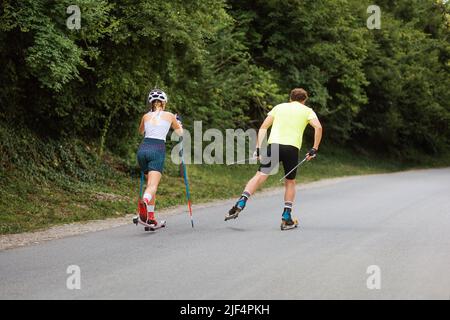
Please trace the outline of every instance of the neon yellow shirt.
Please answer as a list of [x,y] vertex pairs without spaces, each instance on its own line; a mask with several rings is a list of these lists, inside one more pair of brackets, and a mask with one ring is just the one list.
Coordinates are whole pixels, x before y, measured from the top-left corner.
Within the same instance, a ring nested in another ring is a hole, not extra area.
[[293,146],[299,149],[301,148],[302,142],[303,132],[309,121],[317,118],[317,116],[312,109],[298,102],[294,101],[295,102],[283,103],[275,106],[268,114],[269,116],[273,116],[274,118],[268,142],[269,144],[274,143]]

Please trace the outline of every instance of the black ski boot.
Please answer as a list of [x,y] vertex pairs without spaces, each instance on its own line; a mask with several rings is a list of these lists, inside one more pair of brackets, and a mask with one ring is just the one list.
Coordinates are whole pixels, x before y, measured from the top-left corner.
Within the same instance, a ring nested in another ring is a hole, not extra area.
[[246,196],[241,196],[241,197],[234,206],[230,209],[228,213],[225,217],[225,221],[232,219],[236,219],[241,211],[245,208],[246,202],[248,198],[244,197]]

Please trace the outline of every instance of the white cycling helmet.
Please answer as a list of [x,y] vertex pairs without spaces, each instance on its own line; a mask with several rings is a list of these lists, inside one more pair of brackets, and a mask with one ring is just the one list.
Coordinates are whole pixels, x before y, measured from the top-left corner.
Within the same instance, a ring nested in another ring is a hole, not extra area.
[[158,89],[154,89],[149,93],[148,98],[148,102],[151,104],[153,101],[158,100],[162,101],[167,103],[168,99],[166,93],[163,91]]

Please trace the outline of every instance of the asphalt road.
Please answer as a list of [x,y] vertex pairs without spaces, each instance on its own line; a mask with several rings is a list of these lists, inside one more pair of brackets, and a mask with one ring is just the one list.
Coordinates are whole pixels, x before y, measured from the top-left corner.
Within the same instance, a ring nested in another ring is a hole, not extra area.
[[[195,229],[191,229],[189,217],[184,213],[168,217],[168,227],[153,233],[144,233],[143,228],[132,225],[46,242],[42,244],[0,252],[0,299],[446,299],[450,299],[450,169],[436,169],[360,177],[312,188],[301,188],[293,208],[301,224],[300,228],[283,232],[279,229],[282,201],[281,193],[250,199],[247,207],[237,220],[223,222],[224,214],[233,203],[198,210],[194,213]],[[81,289],[69,290],[66,285],[68,265],[79,265]],[[368,289],[367,279],[379,275],[379,289]],[[377,265],[380,272],[376,274],[366,273],[371,265]]]

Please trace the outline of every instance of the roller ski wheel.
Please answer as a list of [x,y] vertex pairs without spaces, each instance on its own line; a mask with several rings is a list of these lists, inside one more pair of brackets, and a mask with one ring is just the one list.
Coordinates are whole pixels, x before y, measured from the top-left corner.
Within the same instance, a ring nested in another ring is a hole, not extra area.
[[165,220],[161,220],[159,223],[155,220],[149,220],[145,219],[144,221],[139,217],[141,216],[137,216],[133,218],[133,223],[137,225],[140,224],[144,226],[144,230],[147,231],[154,231],[158,229],[163,228],[166,226],[166,222]]
[[156,231],[156,230],[161,228],[165,228],[166,224],[166,222],[165,220],[161,220],[159,223],[153,220],[154,221],[149,221],[148,225],[144,227],[144,230],[147,231]]
[[281,225],[280,227],[281,231],[289,230],[297,228],[299,223],[297,218],[294,218],[290,221],[288,221],[282,220]]
[[236,219],[241,211],[242,211],[242,208],[235,206],[233,206],[229,211],[227,215],[225,217],[225,221],[231,220],[232,219]]

